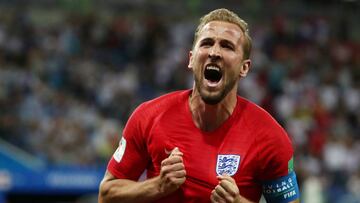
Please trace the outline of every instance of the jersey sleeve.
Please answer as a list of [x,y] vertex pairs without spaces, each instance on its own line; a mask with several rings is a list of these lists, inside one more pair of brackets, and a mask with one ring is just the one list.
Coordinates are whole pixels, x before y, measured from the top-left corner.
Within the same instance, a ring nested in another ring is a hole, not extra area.
[[293,155],[293,151],[292,144],[287,134],[283,128],[268,114],[257,127],[258,133],[256,137],[256,143],[258,154],[258,165],[260,170],[258,176],[261,181],[271,180],[288,174],[288,165]]
[[261,140],[259,142],[259,154],[260,172],[259,177],[262,184],[264,196],[268,203],[277,202],[289,202],[299,198],[299,191],[296,178],[296,175],[293,169],[293,151],[292,144],[285,130],[273,119],[271,120],[262,131],[263,135]]
[[107,169],[111,174],[120,179],[124,179],[137,180],[144,171],[150,159],[147,151],[145,137],[146,117],[143,112],[141,105],[133,113],[130,117],[123,131],[123,134],[120,140],[119,145],[108,164]]

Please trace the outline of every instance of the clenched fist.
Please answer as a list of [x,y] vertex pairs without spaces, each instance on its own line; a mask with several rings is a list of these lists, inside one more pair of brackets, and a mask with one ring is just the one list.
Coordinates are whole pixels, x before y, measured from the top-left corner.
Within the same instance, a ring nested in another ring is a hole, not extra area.
[[212,203],[240,203],[240,199],[241,197],[239,193],[239,190],[234,179],[227,175],[217,176],[219,183],[214,189],[211,194],[210,198]]
[[185,182],[186,176],[185,166],[184,165],[182,155],[183,157],[183,154],[176,146],[171,152],[168,158],[164,159],[161,163],[160,178],[160,185],[159,183],[160,188],[159,188],[161,193],[166,194],[172,193],[176,190]]

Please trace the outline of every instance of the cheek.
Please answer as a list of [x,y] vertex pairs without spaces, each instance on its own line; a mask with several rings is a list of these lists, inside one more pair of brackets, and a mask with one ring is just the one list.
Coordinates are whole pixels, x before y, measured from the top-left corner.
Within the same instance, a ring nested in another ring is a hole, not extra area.
[[238,59],[240,58],[237,56],[227,56],[229,57],[224,57],[224,62],[226,66],[231,67],[231,69],[240,69],[240,68],[242,61]]
[[193,62],[194,67],[192,68],[198,68],[204,64],[206,62],[207,58],[207,54],[206,54],[203,52],[198,51],[195,55],[194,53],[192,64]]
[[200,61],[205,60],[203,59],[207,59],[208,55],[208,51],[205,49],[199,49],[196,53],[196,58]]
[[225,64],[223,64],[227,67],[229,67],[229,72],[228,70],[229,76],[234,77],[235,77],[240,74],[242,62],[241,60],[238,60],[238,57],[233,57],[235,58],[229,58],[228,60],[224,60]]

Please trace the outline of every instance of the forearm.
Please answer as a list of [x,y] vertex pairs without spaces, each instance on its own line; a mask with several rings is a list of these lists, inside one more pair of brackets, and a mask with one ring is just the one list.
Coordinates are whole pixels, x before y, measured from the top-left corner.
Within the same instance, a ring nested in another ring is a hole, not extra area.
[[124,203],[131,202],[151,202],[162,197],[163,195],[159,189],[159,177],[154,178],[150,179],[141,182],[137,182],[129,180],[121,179],[115,179],[110,181],[106,181],[102,182],[100,186],[99,199],[99,203],[111,203],[120,202]]
[[185,181],[186,177],[186,173],[183,162],[182,158],[182,154],[178,148],[174,148],[168,158],[164,159],[161,163],[160,175],[150,179],[140,182],[133,181],[125,179],[118,179],[108,171],[106,171],[105,175],[100,185],[99,198],[99,203],[111,203],[120,202],[124,203],[131,202],[131,203],[138,202],[151,202],[155,200],[159,199],[177,190]]
[[243,197],[241,197],[239,203],[256,203],[254,202],[249,200]]

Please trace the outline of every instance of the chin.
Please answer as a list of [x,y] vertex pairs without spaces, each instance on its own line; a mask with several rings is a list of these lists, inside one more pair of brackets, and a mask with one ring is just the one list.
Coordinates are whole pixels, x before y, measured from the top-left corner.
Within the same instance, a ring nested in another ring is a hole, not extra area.
[[207,98],[202,98],[202,99],[204,102],[205,103],[208,105],[214,105],[218,104],[221,100],[215,99],[217,100],[210,98],[211,99]]
[[215,95],[209,95],[201,94],[200,92],[200,95],[203,101],[207,104],[211,105],[215,105],[221,102],[225,96],[225,95],[220,93]]

